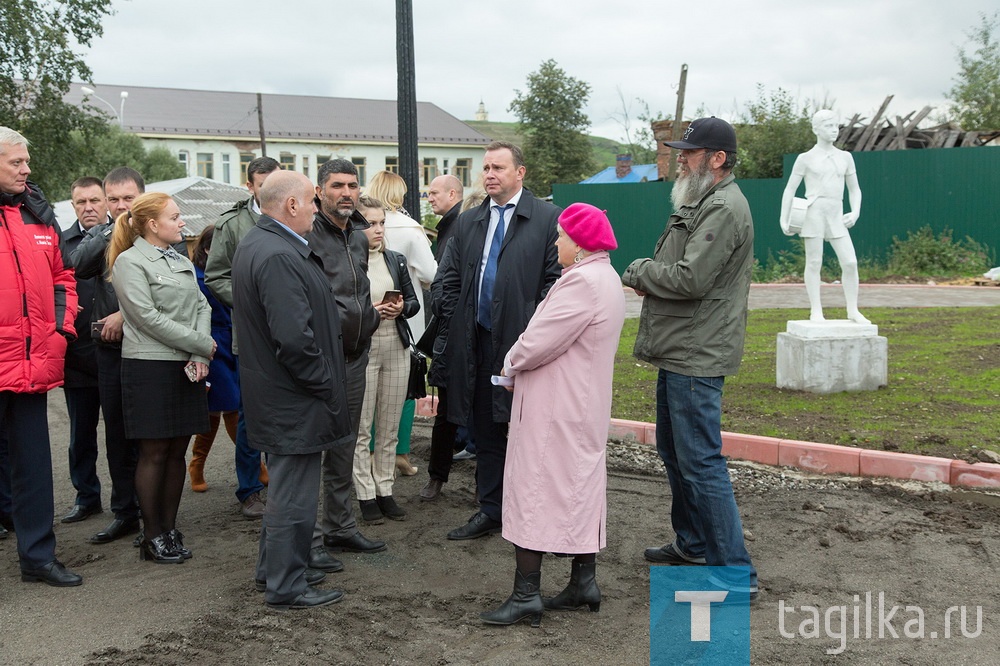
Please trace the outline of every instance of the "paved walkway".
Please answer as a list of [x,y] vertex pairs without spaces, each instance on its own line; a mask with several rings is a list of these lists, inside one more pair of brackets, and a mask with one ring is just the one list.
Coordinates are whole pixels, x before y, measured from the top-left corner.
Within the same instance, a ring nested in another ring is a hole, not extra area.
[[[861,284],[859,295],[859,306],[862,311],[867,307],[951,307],[1000,306],[1000,287],[970,286],[890,285]],[[788,308],[809,308],[809,302],[803,284],[752,284],[748,303],[751,309]],[[842,286],[838,284],[824,284],[820,296],[825,307],[842,309],[845,305]],[[626,288],[626,317],[639,317],[642,299],[636,295],[632,289]]]

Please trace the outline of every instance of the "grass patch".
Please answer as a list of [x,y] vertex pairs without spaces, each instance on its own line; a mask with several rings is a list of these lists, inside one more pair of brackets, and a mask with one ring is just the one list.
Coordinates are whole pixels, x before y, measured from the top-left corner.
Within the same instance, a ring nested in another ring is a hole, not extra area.
[[[807,309],[751,310],[749,316],[745,352],[739,374],[726,380],[723,401],[723,429],[727,431],[877,449],[966,458],[977,448],[1000,449],[1000,308],[870,308],[865,312],[889,341],[888,387],[875,391],[821,395],[775,387],[776,335],[785,330],[787,320],[808,319]],[[631,356],[639,321],[632,318],[625,323],[616,360],[613,417],[651,422],[655,421],[655,388],[657,369]]]

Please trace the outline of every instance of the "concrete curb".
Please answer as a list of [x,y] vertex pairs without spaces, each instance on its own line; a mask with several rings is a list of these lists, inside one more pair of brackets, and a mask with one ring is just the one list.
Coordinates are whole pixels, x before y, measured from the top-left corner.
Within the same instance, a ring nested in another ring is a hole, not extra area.
[[[903,453],[862,449],[843,446],[723,432],[723,456],[775,466],[789,466],[815,473],[840,474],[908,480],[941,482],[954,486],[985,488],[1000,488],[1000,464],[986,463],[972,464],[957,460]],[[619,419],[611,419],[608,436],[621,439],[631,438],[640,443],[655,446],[655,424]],[[416,414],[423,416],[435,416],[437,403],[436,398],[429,396],[418,401]]]

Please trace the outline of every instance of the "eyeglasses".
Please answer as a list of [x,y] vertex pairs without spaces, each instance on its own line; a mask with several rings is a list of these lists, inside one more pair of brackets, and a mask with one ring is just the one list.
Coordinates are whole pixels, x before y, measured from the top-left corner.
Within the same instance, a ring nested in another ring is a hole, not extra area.
[[682,158],[686,161],[699,154],[713,154],[721,151],[705,148],[701,148],[697,149],[682,149],[679,154],[678,159]]

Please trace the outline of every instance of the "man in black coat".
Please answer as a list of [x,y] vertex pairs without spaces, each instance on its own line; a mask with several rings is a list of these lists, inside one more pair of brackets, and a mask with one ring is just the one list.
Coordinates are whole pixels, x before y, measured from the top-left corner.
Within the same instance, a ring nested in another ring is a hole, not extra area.
[[[447,388],[444,355],[448,321],[443,321],[438,311],[434,313],[437,318],[438,335],[435,339],[434,357],[440,362],[432,362],[429,378],[430,385],[438,387],[437,411],[432,430],[430,459],[428,469],[429,479],[418,495],[424,501],[432,501],[438,498],[442,487],[448,480],[451,468],[454,445],[458,426],[447,420]],[[463,187],[461,181],[453,175],[447,174],[436,177],[431,183],[428,192],[428,201],[434,214],[442,216],[437,226],[437,240],[435,255],[440,274],[446,246],[452,235],[463,202]],[[432,304],[430,309],[434,310],[435,291],[432,286],[431,299],[424,301]]]
[[558,207],[537,199],[522,186],[525,169],[521,148],[507,142],[496,141],[487,146],[483,164],[484,184],[488,197],[481,206],[463,213],[456,223],[448,248],[452,261],[445,262],[441,279],[442,310],[452,312],[445,355],[447,367],[448,420],[459,425],[468,423],[470,414],[477,451],[477,478],[481,507],[468,523],[448,533],[448,539],[466,540],[501,531],[501,510],[506,442],[512,398],[504,388],[491,385],[491,376],[500,374],[506,354],[523,331],[539,303],[561,273],[556,250]]
[[[101,487],[96,468],[98,453],[97,434],[101,411],[95,343],[91,335],[90,326],[94,302],[96,277],[84,278],[76,276],[79,308],[76,319],[77,338],[68,344],[65,359],[65,375],[63,389],[70,424],[69,467],[71,481],[77,493],[73,508],[60,520],[64,523],[79,522],[101,511]],[[87,176],[77,179],[71,186],[71,201],[77,216],[77,221],[61,233],[64,255],[71,255],[90,229],[110,221],[103,184],[99,178]]]
[[311,231],[315,212],[312,184],[306,176],[282,170],[269,176],[259,192],[262,214],[256,226],[247,233],[237,247],[232,266],[234,324],[240,344],[241,383],[248,433],[256,448],[269,454],[269,497],[262,523],[256,581],[264,584],[266,605],[279,609],[315,607],[334,603],[343,598],[343,591],[314,589],[307,580],[307,567],[318,501],[323,451],[354,446],[345,390],[345,368],[338,308],[321,260],[303,237]]

